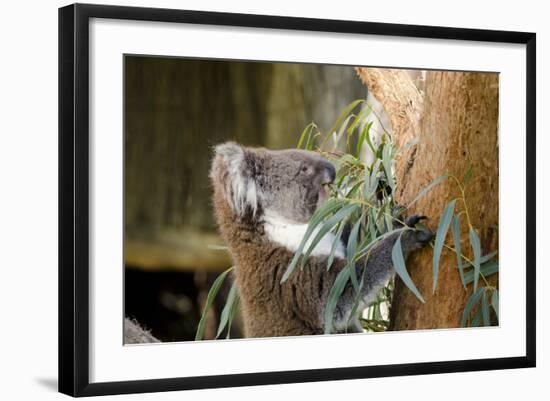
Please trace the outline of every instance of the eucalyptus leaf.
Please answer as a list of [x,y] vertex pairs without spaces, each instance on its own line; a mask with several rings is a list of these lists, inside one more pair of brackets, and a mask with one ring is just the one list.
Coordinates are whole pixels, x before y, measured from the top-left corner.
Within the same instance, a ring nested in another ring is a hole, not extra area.
[[499,317],[499,297],[498,290],[496,289],[494,289],[492,295],[491,304],[495,313],[497,317],[497,320]]
[[363,122],[366,117],[370,114],[371,110],[369,107],[363,107],[356,117],[352,124],[350,125],[348,129],[348,133],[351,134],[356,127],[362,122]]
[[452,200],[452,201],[448,203],[440,219],[438,227],[436,234],[434,245],[433,256],[433,293],[435,291],[437,284],[439,270],[440,258],[445,240],[448,230],[450,224],[453,216],[456,200]]
[[[360,207],[355,204],[349,204],[344,207],[338,211],[332,216],[323,223],[322,223],[321,227],[317,232],[309,245],[307,249],[303,254],[301,265],[302,270],[304,268],[308,258],[318,244],[325,235],[333,229],[335,225],[339,223],[357,209]],[[313,235],[313,231],[311,234]]]
[[[354,115],[351,115],[347,116],[343,123],[341,125],[338,131],[337,136],[337,141],[339,141],[343,134],[346,130],[347,125],[348,125],[350,120],[354,117],[355,117]],[[348,137],[348,141],[349,143],[349,139]],[[354,157],[351,155],[350,155],[350,156]]]
[[365,269],[361,269],[363,270],[361,277],[361,278],[358,289],[357,288],[356,295],[354,301],[347,323],[347,327],[349,327],[351,323],[351,322],[357,315],[357,311],[361,302],[363,298],[362,293],[361,293],[364,283]]
[[392,260],[394,268],[396,272],[406,285],[415,295],[422,303],[426,303],[424,299],[416,287],[408,273],[406,268],[402,250],[401,241],[401,234],[397,239],[392,249]]
[[365,138],[369,147],[373,153],[374,157],[377,157],[377,148],[373,142],[370,133],[370,128],[372,127],[373,123],[372,121],[368,123],[368,128],[369,132],[366,136],[366,138]]
[[[356,148],[356,156],[359,158],[361,154],[362,147],[368,136],[370,136],[370,129],[372,125],[372,121],[364,125],[361,135],[358,140]],[[374,150],[373,153],[375,153]]]
[[312,131],[311,130],[309,134],[308,135],[308,139],[305,148],[307,150],[313,151],[315,146],[315,138],[321,134],[318,132],[312,135]]
[[359,285],[356,274],[355,267],[355,260],[357,245],[358,236],[359,230],[363,220],[363,214],[356,222],[353,227],[348,238],[347,251],[348,268],[350,269],[350,275],[352,283],[357,292],[359,288]]
[[381,160],[378,160],[374,163],[372,171],[369,175],[368,184],[366,188],[366,192],[365,196],[367,199],[374,195],[378,187],[379,180],[379,176],[378,171],[381,164]]
[[346,221],[345,219],[341,221],[339,226],[335,235],[335,238],[331,246],[331,249],[327,263],[327,270],[329,270],[333,263],[336,251],[341,241],[342,234],[346,224],[347,224],[347,219]]
[[302,148],[302,146],[306,137],[310,138],[309,137],[314,127],[316,127],[316,125],[312,122],[305,127],[300,136],[300,138],[297,147],[298,149]]
[[389,184],[392,190],[392,193],[395,193],[395,181],[393,176],[392,167],[392,161],[391,156],[392,148],[390,143],[386,143],[383,148],[382,157],[382,161],[384,168],[388,184]]
[[467,322],[473,308],[479,301],[484,292],[484,288],[479,288],[470,296],[465,306],[462,319],[461,324],[462,327],[466,327]]
[[389,232],[386,232],[382,234],[377,236],[374,240],[369,243],[364,247],[358,250],[357,254],[363,254],[368,252],[372,249],[378,244],[385,239],[395,234],[400,234],[405,231],[410,229],[409,228],[401,227],[393,230]]
[[482,297],[481,306],[483,321],[483,325],[486,326],[490,326],[490,313],[489,308],[488,295],[486,290],[484,290]]
[[230,337],[232,322],[234,321],[236,313],[239,308],[240,302],[240,298],[238,294],[231,308],[230,312],[230,316],[228,320],[228,327],[226,337],[228,340]]
[[386,231],[388,232],[393,230],[393,217],[391,211],[391,207],[389,203],[387,204],[386,204],[384,208],[385,210],[384,216],[386,227]]
[[343,110],[337,119],[335,123],[329,132],[331,134],[336,131],[336,130],[340,125],[342,122],[352,111],[358,104],[365,102],[365,100],[363,99],[358,99],[349,103]]
[[352,198],[354,193],[365,183],[365,180],[361,179],[359,180],[357,180],[357,181],[347,193],[346,196],[346,198]]
[[[493,257],[497,255],[497,253],[499,252],[495,251],[481,257],[480,260],[480,264],[482,265],[485,263],[489,262]],[[474,265],[468,261],[466,261],[463,263],[463,267],[465,268],[474,267]]]
[[480,269],[481,249],[480,244],[480,240],[474,228],[472,226],[469,233],[470,237],[470,241],[472,248],[474,256],[474,291],[477,289],[479,277]]
[[204,336],[205,325],[208,312],[211,307],[214,300],[226,277],[233,268],[233,266],[218,276],[212,285],[207,296],[206,302],[197,328],[197,332],[195,338],[196,341],[202,340]]
[[[377,231],[376,220],[376,214],[373,208],[369,210],[369,214],[370,214],[368,227],[371,238],[371,243],[374,243],[375,239],[376,239],[378,230]],[[365,248],[361,248],[362,250]]]
[[343,292],[350,277],[350,270],[344,267],[338,274],[330,291],[324,313],[324,334],[330,334],[332,327],[334,312],[339,300],[341,295]]
[[312,233],[319,224],[329,215],[342,206],[345,202],[339,199],[331,198],[320,207],[314,214],[311,218],[303,238],[295,254],[283,276],[281,280],[281,283],[285,282],[294,269],[301,255],[302,255],[303,249]]
[[495,256],[497,255],[498,251],[494,251],[481,257],[480,260],[480,264],[481,264],[485,263],[491,259]]
[[482,324],[482,313],[481,308],[478,308],[478,309],[474,315],[474,316],[471,322],[471,326],[474,327],[480,327]]
[[452,221],[451,226],[451,230],[456,254],[457,258],[457,264],[459,271],[460,277],[464,287],[466,289],[466,285],[464,277],[464,271],[462,261],[461,251],[460,230],[460,219],[459,215],[454,215]]
[[238,301],[239,297],[237,289],[236,281],[234,281],[231,287],[225,304],[220,317],[220,320],[216,336],[216,340],[218,338],[228,324],[230,318],[234,307],[234,303]]
[[[499,269],[498,263],[494,261],[490,261],[480,266],[480,272],[484,277],[488,277],[493,274],[498,273]],[[474,275],[475,273],[472,269],[464,274],[464,279],[466,286],[474,281]]]

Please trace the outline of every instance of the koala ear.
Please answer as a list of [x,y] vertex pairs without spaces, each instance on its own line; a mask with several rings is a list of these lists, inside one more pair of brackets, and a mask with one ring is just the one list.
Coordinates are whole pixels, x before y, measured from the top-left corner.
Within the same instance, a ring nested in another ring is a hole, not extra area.
[[251,170],[248,163],[254,156],[252,152],[234,142],[228,142],[216,146],[214,159],[211,174],[211,178],[215,185],[221,186],[225,198],[237,216],[243,216],[248,207],[252,212],[255,217],[258,207],[258,189]]

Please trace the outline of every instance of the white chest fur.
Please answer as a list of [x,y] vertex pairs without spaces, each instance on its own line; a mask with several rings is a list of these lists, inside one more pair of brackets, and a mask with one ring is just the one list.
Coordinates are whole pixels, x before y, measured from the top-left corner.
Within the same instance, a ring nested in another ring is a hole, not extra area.
[[[264,226],[266,232],[269,239],[293,252],[297,251],[306,232],[308,224],[297,224],[289,223],[279,218],[266,216]],[[326,233],[318,243],[311,253],[311,256],[329,256],[335,239],[335,235],[331,233]],[[345,249],[341,240],[335,251],[335,257],[345,258]],[[303,250],[307,250],[318,231],[318,227],[309,237],[308,241]]]

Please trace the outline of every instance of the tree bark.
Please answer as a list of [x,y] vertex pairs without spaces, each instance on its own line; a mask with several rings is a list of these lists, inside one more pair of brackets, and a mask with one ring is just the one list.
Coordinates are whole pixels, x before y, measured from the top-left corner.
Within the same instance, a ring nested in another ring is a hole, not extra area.
[[[361,80],[368,88],[369,92],[383,107],[391,123],[391,131],[393,139],[400,150],[396,163],[396,177],[398,183],[404,183],[416,156],[417,144],[406,148],[406,145],[412,143],[414,139],[418,139],[420,131],[420,123],[424,105],[422,93],[414,83],[410,73],[405,70],[384,69],[359,67],[356,70]],[[403,187],[397,187],[398,192]],[[399,193],[395,195],[399,197]]]
[[[418,141],[408,156],[398,161],[396,165],[399,189],[396,194],[396,200],[399,204],[408,205],[422,189],[438,176],[448,173],[461,180],[468,169],[472,165],[472,176],[465,189],[465,196],[472,224],[477,229],[481,240],[482,255],[498,248],[498,233],[496,227],[498,221],[498,75],[490,73],[474,73],[429,71],[426,76],[425,93],[414,109],[422,111],[417,115],[410,112],[411,104],[406,94],[410,94],[410,83],[404,78],[405,85],[387,85],[382,81],[391,80],[391,76],[369,68],[357,70],[364,83],[375,82],[369,88],[384,106],[392,122],[405,114],[405,119],[410,121],[410,131],[405,128],[393,131],[397,141],[403,135],[416,137]],[[471,291],[471,285],[465,292],[456,267],[456,254],[444,250],[441,259],[437,290],[432,294],[433,273],[432,268],[433,251],[429,248],[415,254],[408,260],[407,267],[414,282],[427,301],[423,305],[406,287],[400,280],[396,280],[394,299],[392,305],[390,329],[397,330],[459,327],[463,309]],[[460,195],[457,184],[451,178],[433,189],[407,212],[429,215],[431,229],[435,232],[441,214],[447,203]],[[471,257],[468,240],[463,242],[463,253]],[[467,239],[467,226],[464,221],[462,225],[462,239]],[[457,208],[463,209],[463,205],[458,201]]]

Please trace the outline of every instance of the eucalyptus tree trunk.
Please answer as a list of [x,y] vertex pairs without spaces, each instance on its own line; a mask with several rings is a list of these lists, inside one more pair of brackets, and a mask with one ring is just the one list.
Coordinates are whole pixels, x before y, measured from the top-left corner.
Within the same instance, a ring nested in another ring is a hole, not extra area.
[[[410,76],[402,71],[364,68],[358,68],[357,72],[370,91],[383,105],[390,118],[395,140],[401,146],[415,137],[417,142],[400,156],[396,166],[399,189],[395,195],[399,204],[408,205],[418,193],[437,177],[447,173],[461,180],[471,165],[473,173],[465,189],[465,197],[472,225],[478,230],[483,254],[496,249],[498,245],[498,127],[498,75],[489,73],[475,73],[430,71],[426,73],[423,93],[416,88]],[[423,305],[402,282],[397,278],[391,312],[391,330],[397,330],[459,327],[463,309],[472,287],[465,291],[456,268],[456,254],[444,250],[441,258],[437,290],[432,294],[433,273],[432,268],[432,248],[421,250],[408,259],[407,268],[414,282],[427,301]],[[459,188],[452,178],[433,189],[410,208],[407,213],[425,214],[430,218],[428,224],[435,233],[442,212],[448,202],[460,196]],[[464,241],[463,253],[470,257],[469,241]],[[462,240],[468,237],[466,224],[462,224]]]

